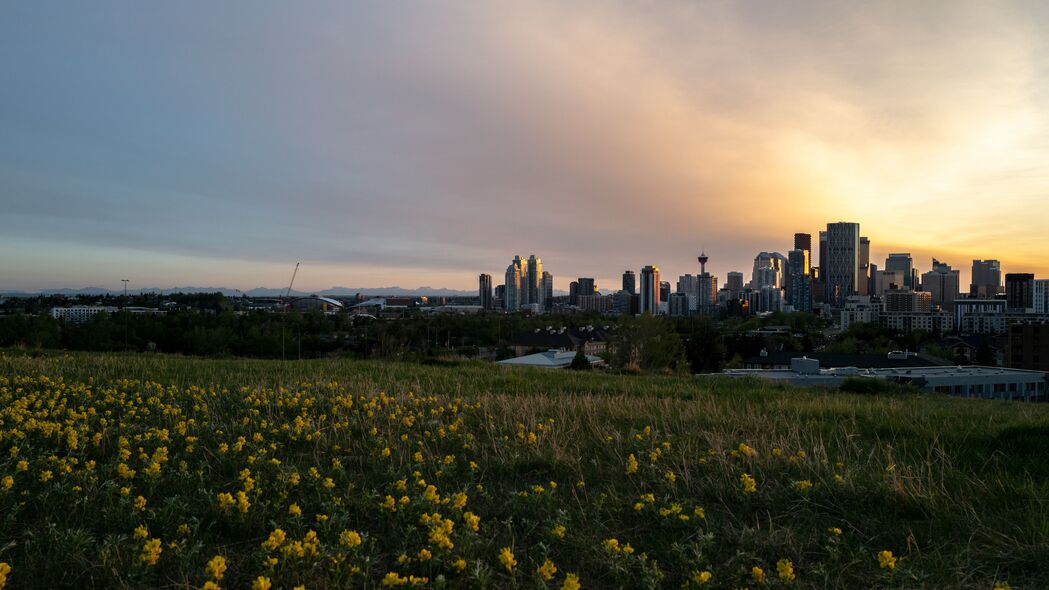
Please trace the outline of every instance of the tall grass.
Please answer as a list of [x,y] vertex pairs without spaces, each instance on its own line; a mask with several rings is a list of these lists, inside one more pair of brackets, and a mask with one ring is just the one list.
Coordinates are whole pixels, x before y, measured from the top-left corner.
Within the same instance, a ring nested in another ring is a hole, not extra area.
[[[577,565],[590,587],[628,586],[681,580],[681,571],[663,579],[599,568],[602,540],[612,534],[629,539],[664,564],[688,561],[674,552],[700,551],[724,571],[746,571],[750,562],[774,563],[779,556],[793,556],[802,567],[796,585],[816,587],[990,587],[996,580],[1009,580],[1013,587],[1045,587],[1049,582],[1049,406],[952,398],[916,392],[874,396],[805,389],[762,382],[679,376],[633,376],[520,369],[470,362],[428,366],[387,362],[216,360],[161,356],[8,351],[0,357],[0,376],[43,374],[73,382],[104,384],[127,378],[186,388],[192,386],[227,388],[234,396],[241,387],[296,390],[301,384],[337,382],[353,393],[402,395],[409,392],[459,397],[480,404],[483,418],[473,426],[488,475],[488,494],[497,499],[541,481],[586,482],[561,509],[581,531],[561,559]],[[622,508],[651,490],[704,505],[710,541],[682,540],[640,520]],[[637,436],[648,426],[671,446],[656,468],[643,461],[643,477],[624,477],[624,456],[642,453]],[[521,453],[499,442],[501,437],[552,419],[556,425],[535,452]],[[888,547],[904,559],[894,576],[879,574],[873,555]],[[534,539],[512,523],[516,511],[488,506],[491,519],[509,518],[505,538]],[[758,481],[761,492],[752,497],[740,494],[739,475],[744,469]],[[742,441],[757,449],[756,457],[744,461],[733,456]],[[800,494],[790,484],[800,480],[813,482],[816,492]],[[826,530],[841,527],[844,541],[836,546]],[[676,473],[676,482],[656,484],[664,469]]]

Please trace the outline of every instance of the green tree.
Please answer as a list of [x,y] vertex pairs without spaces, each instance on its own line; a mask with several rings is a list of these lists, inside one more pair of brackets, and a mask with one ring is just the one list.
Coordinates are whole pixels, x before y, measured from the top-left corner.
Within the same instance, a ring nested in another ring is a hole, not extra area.
[[684,349],[680,336],[675,332],[671,323],[661,318],[646,313],[636,318],[628,318],[622,321],[612,340],[611,344],[613,351],[612,360],[615,367],[636,371],[645,371],[662,370],[675,372],[686,368]]

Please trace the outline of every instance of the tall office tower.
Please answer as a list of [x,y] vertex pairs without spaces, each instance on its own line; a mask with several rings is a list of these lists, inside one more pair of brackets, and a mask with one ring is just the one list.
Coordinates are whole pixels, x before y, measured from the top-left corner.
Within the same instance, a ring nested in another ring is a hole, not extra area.
[[976,298],[994,298],[1000,289],[1002,279],[1000,261],[991,259],[993,260],[972,260],[972,276],[970,288],[970,296]]
[[890,290],[897,290],[905,288],[904,275],[899,271],[883,271],[879,270],[874,273],[874,284],[873,295],[880,296]]
[[904,283],[898,286],[901,288],[915,288],[913,260],[910,253],[893,253],[888,256],[885,265],[885,272],[898,272]]
[[697,276],[689,274],[679,276],[677,283],[675,293],[685,294],[688,299],[688,305],[689,311],[697,311],[699,303],[699,289]]
[[522,304],[539,304],[542,309],[540,286],[542,275],[542,260],[533,254],[528,258],[526,268],[523,274],[522,297]]
[[751,289],[758,290],[765,286],[774,286],[780,288],[784,287],[785,277],[784,275],[787,264],[786,257],[777,252],[761,252],[755,257],[752,272]]
[[1005,275],[1006,305],[1007,310],[1024,312],[1034,309],[1034,275],[1030,273],[1009,273]]
[[622,290],[623,290],[632,295],[637,294],[636,289],[636,276],[634,272],[629,269],[622,274]]
[[541,309],[548,310],[552,309],[553,305],[553,275],[545,270],[542,274],[541,283]]
[[520,310],[522,303],[522,269],[520,265],[520,257],[515,257],[514,261],[508,266],[505,272],[505,288],[504,309],[511,312]]
[[960,274],[957,269],[953,269],[947,264],[941,262],[934,258],[932,262],[932,270],[922,274],[922,289],[931,294],[933,306],[937,305],[946,310],[954,310],[954,301],[959,295]]
[[659,297],[660,304],[666,304],[669,300],[669,296],[671,293],[671,284],[667,281],[660,281],[659,285],[660,295],[660,299]]
[[482,274],[479,275],[479,297],[480,305],[483,310],[488,310],[493,309],[493,293],[492,278],[490,274]]
[[695,309],[702,313],[709,313],[713,311],[716,305],[717,299],[718,283],[717,276],[706,271],[705,266],[709,259],[704,252],[703,251],[697,259],[700,264],[700,273],[696,278],[696,290],[697,296]]
[[725,288],[731,292],[734,298],[739,296],[739,295],[743,290],[744,286],[743,281],[743,273],[734,271],[730,271],[727,275],[727,279]]
[[[806,254],[806,258],[808,266],[805,270],[806,274],[811,274],[812,259],[811,234],[803,233],[794,233],[794,250],[803,250]],[[789,262],[789,253],[788,255],[788,264]]]
[[860,236],[860,248],[858,258],[858,266],[859,272],[857,282],[857,295],[866,296],[870,294],[870,242],[869,238]]
[[671,294],[668,301],[668,313],[672,316],[688,316],[690,313],[690,306],[688,296],[684,293],[677,292]]
[[653,265],[642,267],[640,281],[640,313],[648,313],[655,315],[659,313],[660,295],[660,271],[658,267]]
[[1033,281],[1033,287],[1032,292],[1033,296],[1032,311],[1036,314],[1049,314],[1049,279],[1037,279]]
[[582,277],[577,279],[577,286],[578,295],[583,296],[591,296],[597,294],[597,287],[594,278]]
[[571,281],[569,287],[569,305],[578,305],[578,297],[579,293],[577,281]]
[[818,255],[819,267],[822,273],[826,269],[828,264],[827,257],[828,241],[827,231],[820,231],[818,236],[819,242],[819,251]]
[[821,270],[825,277],[827,301],[836,308],[843,308],[847,297],[857,294],[860,275],[860,227],[858,223],[839,222],[827,224],[827,246],[826,269],[821,263]]
[[809,272],[809,251],[801,249],[795,249],[788,252],[788,265],[787,298],[789,304],[797,311],[812,312],[812,278]]

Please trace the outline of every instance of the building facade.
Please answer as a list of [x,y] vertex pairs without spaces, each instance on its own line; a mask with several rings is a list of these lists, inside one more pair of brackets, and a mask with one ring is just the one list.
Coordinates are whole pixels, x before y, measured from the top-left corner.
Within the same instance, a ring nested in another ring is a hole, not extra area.
[[640,313],[648,313],[655,315],[659,313],[660,305],[660,271],[658,267],[654,265],[650,265],[645,267],[641,270],[640,285]]
[[826,230],[827,242],[826,268],[820,267],[825,279],[828,303],[835,307],[842,308],[848,297],[858,293],[860,266],[860,227],[858,223],[845,222],[829,223]]
[[939,261],[935,257],[932,261],[932,270],[922,274],[922,289],[932,294],[932,304],[946,310],[953,310],[954,301],[958,299],[960,283],[959,273],[958,269],[952,269],[950,265]]
[[1000,260],[972,260],[972,275],[970,287],[970,297],[981,299],[985,299],[994,298],[1001,291],[1002,279]]
[[493,309],[493,296],[492,275],[483,273],[479,275],[479,303],[483,310],[488,310]]

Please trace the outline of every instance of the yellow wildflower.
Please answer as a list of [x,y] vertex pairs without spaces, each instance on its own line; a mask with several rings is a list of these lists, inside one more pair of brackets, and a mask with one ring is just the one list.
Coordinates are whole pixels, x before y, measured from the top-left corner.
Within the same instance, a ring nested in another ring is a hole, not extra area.
[[563,539],[566,533],[566,528],[564,525],[558,524],[551,529],[551,534],[556,537]]
[[757,566],[753,566],[751,570],[751,574],[754,581],[759,584],[764,583],[766,576],[765,572],[762,568]]
[[144,543],[140,556],[140,560],[148,565],[155,565],[162,551],[161,543],[160,539],[155,538],[149,540]]
[[879,552],[877,556],[880,568],[890,570],[890,571],[894,569],[896,565],[897,559],[890,550],[884,550]]
[[561,587],[561,590],[580,590],[581,586],[577,575],[573,573],[567,574],[564,582]]
[[262,543],[263,548],[271,551],[276,549],[282,545],[286,539],[286,534],[282,529],[278,528],[272,531],[267,540]]
[[251,590],[268,590],[273,586],[269,578],[264,576],[258,576],[252,583]]
[[217,555],[207,562],[206,570],[210,577],[215,580],[221,580],[227,568],[227,564],[223,556]]
[[747,473],[741,474],[739,479],[743,488],[743,492],[748,494],[756,492],[756,480]]
[[499,557],[500,562],[508,572],[512,572],[517,563],[517,562],[512,551],[509,547],[505,547],[500,550]]
[[694,583],[702,585],[710,581],[712,577],[712,573],[706,570],[700,571],[697,570],[692,572],[691,578]]
[[358,532],[351,530],[344,530],[340,535],[340,544],[348,549],[352,549],[362,544],[362,538]]
[[778,576],[781,580],[788,581],[792,581],[796,578],[792,561],[787,559],[781,559],[776,564]]
[[288,512],[290,516],[301,516],[302,512],[300,507],[296,503],[294,503],[289,506]]
[[137,511],[141,511],[145,510],[147,504],[147,500],[143,496],[139,495],[133,502],[133,508]]
[[553,578],[553,575],[558,571],[555,565],[550,559],[545,559],[543,563],[538,567],[537,572],[542,578],[547,581]]
[[633,474],[637,472],[639,465],[637,460],[634,454],[630,454],[627,459],[626,474]]

